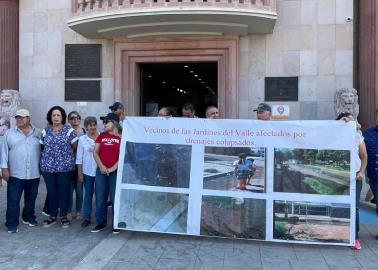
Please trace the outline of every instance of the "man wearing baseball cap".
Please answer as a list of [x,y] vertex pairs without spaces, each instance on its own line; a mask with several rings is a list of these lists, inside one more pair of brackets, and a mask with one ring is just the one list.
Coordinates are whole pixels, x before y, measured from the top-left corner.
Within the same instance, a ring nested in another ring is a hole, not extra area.
[[16,126],[10,129],[5,133],[3,141],[1,145],[1,157],[0,165],[3,178],[7,183],[7,198],[6,225],[8,229],[8,233],[18,233],[20,209],[20,201],[22,193],[24,192],[24,207],[22,213],[22,223],[29,226],[36,226],[37,224],[35,213],[35,202],[37,197],[40,178],[40,172],[39,168],[40,154],[41,150],[39,141],[41,137],[41,132],[31,125],[29,111],[25,109],[20,109],[15,113]]
[[272,111],[271,106],[266,103],[260,103],[256,109],[254,110],[257,114],[257,119],[260,120],[271,120]]

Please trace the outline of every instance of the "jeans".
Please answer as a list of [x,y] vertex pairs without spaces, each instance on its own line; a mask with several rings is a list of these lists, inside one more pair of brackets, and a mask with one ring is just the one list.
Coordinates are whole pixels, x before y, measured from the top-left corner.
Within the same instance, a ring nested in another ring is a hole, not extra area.
[[[369,178],[369,184],[373,194],[376,201],[375,205],[376,204],[377,206],[378,200],[377,202],[378,194],[378,179]],[[376,213],[378,217],[378,207],[376,207]]]
[[32,179],[21,179],[10,177],[7,183],[7,199],[6,222],[6,227],[11,230],[16,229],[19,224],[20,208],[20,201],[22,193],[24,192],[24,207],[22,213],[22,219],[29,222],[35,222],[36,219],[35,214],[35,203],[38,193],[38,189],[40,178]]
[[68,211],[69,213],[72,212],[73,200],[73,193],[75,190],[76,202],[75,200],[76,213],[80,213],[82,209],[83,201],[83,183],[78,181],[78,177],[77,170],[75,170],[72,176],[70,183],[70,193]]
[[85,193],[84,197],[83,214],[84,219],[90,220],[91,218],[92,206],[94,191],[95,181],[95,177],[89,176],[84,174],[84,185]]
[[96,218],[98,223],[106,225],[107,223],[107,204],[109,193],[110,195],[110,200],[112,204],[112,211],[114,214],[114,203],[116,183],[117,171],[112,172],[108,175],[104,174],[101,174],[101,172],[97,167],[96,174],[95,194],[96,198]]
[[58,208],[60,213],[60,217],[66,217],[67,215],[69,203],[69,193],[70,183],[72,176],[72,171],[68,172],[55,172],[57,173],[42,172],[46,185],[47,190],[48,208],[48,212],[52,218],[56,218],[58,215]]
[[356,180],[356,223],[355,238],[358,239],[359,239],[358,232],[359,234],[359,211],[360,199],[360,195],[362,188],[362,181],[358,180]]

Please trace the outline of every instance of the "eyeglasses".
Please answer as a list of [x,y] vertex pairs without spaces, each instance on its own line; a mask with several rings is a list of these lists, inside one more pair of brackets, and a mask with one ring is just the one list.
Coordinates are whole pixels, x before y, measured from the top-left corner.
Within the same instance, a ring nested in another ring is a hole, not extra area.
[[81,117],[79,116],[72,116],[68,119],[71,120],[81,120]]

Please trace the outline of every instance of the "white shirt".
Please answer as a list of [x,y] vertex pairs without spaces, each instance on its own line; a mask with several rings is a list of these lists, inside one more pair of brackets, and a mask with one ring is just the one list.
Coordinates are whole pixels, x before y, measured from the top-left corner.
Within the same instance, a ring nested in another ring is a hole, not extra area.
[[96,173],[97,164],[96,163],[93,156],[93,152],[95,144],[95,141],[86,135],[82,135],[84,136],[80,136],[77,150],[76,159],[76,164],[82,164],[83,166],[83,174],[90,176],[95,177]]

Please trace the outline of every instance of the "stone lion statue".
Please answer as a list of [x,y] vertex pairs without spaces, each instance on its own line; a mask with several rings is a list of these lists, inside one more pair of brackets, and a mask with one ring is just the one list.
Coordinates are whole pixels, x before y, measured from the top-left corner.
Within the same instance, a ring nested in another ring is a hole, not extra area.
[[357,90],[353,88],[341,88],[335,93],[334,100],[334,108],[336,116],[337,117],[340,113],[345,112],[351,113],[356,120],[359,114],[359,108]]
[[[19,93],[17,90],[5,89],[0,91],[0,120],[3,119],[7,119],[9,122],[11,127],[15,126],[15,118],[14,118],[16,111],[20,108],[21,102],[21,98]],[[0,136],[2,135],[4,134],[0,134]],[[5,133],[6,129],[4,132]]]

